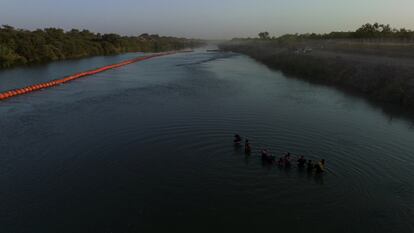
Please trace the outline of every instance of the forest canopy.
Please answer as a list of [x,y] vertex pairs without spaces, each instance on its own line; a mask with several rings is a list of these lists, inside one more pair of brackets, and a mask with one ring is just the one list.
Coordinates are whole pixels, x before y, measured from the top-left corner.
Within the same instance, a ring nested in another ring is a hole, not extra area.
[[142,34],[138,36],[122,36],[114,33],[106,34],[94,33],[87,30],[83,30],[73,29],[69,31],[65,31],[59,28],[54,28],[38,29],[34,31],[19,29],[6,25],[0,26],[0,68],[5,68],[17,65],[31,64],[58,60],[79,58],[91,56],[106,55],[111,55],[129,52],[157,52],[196,47],[203,43],[199,40],[162,36],[156,35]]

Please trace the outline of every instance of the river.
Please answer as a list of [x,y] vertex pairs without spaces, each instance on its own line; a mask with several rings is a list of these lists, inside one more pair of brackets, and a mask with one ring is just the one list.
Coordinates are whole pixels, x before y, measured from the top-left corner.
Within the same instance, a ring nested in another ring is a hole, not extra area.
[[[0,102],[0,232],[20,233],[145,232],[394,232],[412,233],[414,229],[414,127],[411,121],[399,117],[391,118],[376,107],[362,99],[328,87],[316,85],[285,76],[262,65],[243,55],[231,53],[209,52],[201,48],[192,53],[178,54],[153,59],[112,70],[56,87]],[[137,54],[128,54],[119,56],[90,58],[0,71],[0,91],[58,78],[77,72],[129,59]],[[277,157],[288,151],[314,160],[325,159],[329,171],[322,175],[314,175],[296,168],[284,169],[262,163],[258,151],[266,147]],[[231,144],[235,133],[250,139],[254,152],[249,156]]]

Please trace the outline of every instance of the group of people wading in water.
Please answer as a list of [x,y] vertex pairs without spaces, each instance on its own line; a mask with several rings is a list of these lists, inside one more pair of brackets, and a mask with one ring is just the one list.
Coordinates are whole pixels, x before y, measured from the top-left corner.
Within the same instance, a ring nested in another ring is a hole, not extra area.
[[[289,152],[288,152],[283,156],[276,161],[276,157],[270,154],[270,152],[266,149],[261,149],[261,157],[263,161],[271,164],[275,164],[280,167],[289,168],[291,167],[294,160]],[[308,172],[312,172],[314,171],[319,174],[325,172],[325,160],[323,159],[316,163],[311,160],[307,160],[303,157],[305,156],[301,156],[296,159],[297,167],[300,168],[307,168]],[[252,150],[251,144],[250,144],[248,139],[246,139],[244,144],[245,152],[246,154],[250,154]],[[242,142],[240,135],[236,134],[234,140],[234,144],[237,146],[241,146]]]

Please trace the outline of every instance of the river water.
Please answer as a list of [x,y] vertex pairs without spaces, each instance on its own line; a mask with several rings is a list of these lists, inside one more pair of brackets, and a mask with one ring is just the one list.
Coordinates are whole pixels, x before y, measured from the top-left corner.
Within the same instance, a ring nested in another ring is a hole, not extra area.
[[[360,98],[347,95],[337,90],[286,77],[281,73],[268,68],[243,55],[198,50],[192,53],[180,54],[157,58],[119,68],[53,88],[0,102],[0,232],[20,233],[77,232],[283,232],[414,232],[414,128],[412,122],[401,118],[392,118]],[[0,91],[62,77],[69,74],[121,61],[138,55],[129,54],[121,56],[92,58],[0,71]],[[326,159],[329,170],[325,175],[310,174],[295,167],[284,169],[262,163],[258,151],[266,147],[277,157],[287,151],[313,160]],[[235,132],[250,139],[254,152],[249,157],[231,143]]]

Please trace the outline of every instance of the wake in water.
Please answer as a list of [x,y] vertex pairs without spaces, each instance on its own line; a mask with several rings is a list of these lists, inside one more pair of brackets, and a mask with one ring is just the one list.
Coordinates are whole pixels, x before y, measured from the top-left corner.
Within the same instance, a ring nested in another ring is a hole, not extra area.
[[[217,53],[212,56],[206,59],[205,59],[198,61],[186,63],[177,64],[176,66],[180,67],[181,66],[186,66],[199,65],[201,64],[210,62],[222,59],[230,58],[236,56],[238,56],[238,54],[234,53]],[[209,55],[211,54],[210,52]]]

